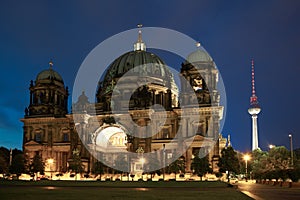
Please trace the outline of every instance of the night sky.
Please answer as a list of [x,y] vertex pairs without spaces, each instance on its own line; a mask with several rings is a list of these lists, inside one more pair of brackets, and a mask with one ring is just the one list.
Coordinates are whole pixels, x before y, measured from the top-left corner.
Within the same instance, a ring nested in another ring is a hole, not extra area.
[[[0,88],[0,145],[9,148],[22,148],[22,124],[20,120],[24,114],[24,108],[29,105],[29,86],[30,80],[35,80],[37,74],[41,71],[48,68],[48,63],[51,58],[54,63],[54,69],[61,74],[65,83],[71,91],[77,71],[83,61],[90,51],[107,38],[120,32],[135,28],[138,23],[142,23],[146,27],[162,27],[176,30],[185,34],[200,42],[213,58],[219,69],[225,85],[227,97],[227,112],[225,124],[222,132],[223,136],[231,135],[231,140],[234,148],[243,152],[251,150],[251,117],[247,112],[251,90],[251,59],[254,58],[255,62],[257,96],[262,109],[258,119],[259,131],[259,146],[265,151],[269,144],[284,145],[289,148],[289,133],[293,134],[294,148],[300,147],[300,127],[299,118],[300,86],[299,82],[300,66],[300,1],[295,0],[283,1],[197,1],[117,1],[111,0],[104,3],[100,1],[7,1],[1,0],[0,5],[0,65],[1,69]],[[172,59],[172,55],[158,55],[169,65],[179,69],[181,61]]]

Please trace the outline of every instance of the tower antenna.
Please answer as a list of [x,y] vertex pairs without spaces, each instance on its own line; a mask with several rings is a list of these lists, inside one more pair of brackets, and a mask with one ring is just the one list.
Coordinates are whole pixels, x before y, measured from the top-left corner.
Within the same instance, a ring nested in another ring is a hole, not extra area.
[[259,106],[258,103],[258,99],[256,95],[255,84],[255,76],[254,65],[254,61],[252,58],[251,63],[252,70],[251,74],[251,78],[252,82],[251,81],[252,87],[252,96],[250,98],[250,104],[253,106],[257,107]]
[[255,89],[255,78],[254,65],[254,61],[252,58],[251,62],[252,72],[251,71],[252,89],[252,94],[250,98],[250,109],[249,107],[248,112],[252,117],[252,150],[259,149],[258,144],[258,131],[257,122],[258,114],[260,113],[261,109],[258,103],[258,102]]

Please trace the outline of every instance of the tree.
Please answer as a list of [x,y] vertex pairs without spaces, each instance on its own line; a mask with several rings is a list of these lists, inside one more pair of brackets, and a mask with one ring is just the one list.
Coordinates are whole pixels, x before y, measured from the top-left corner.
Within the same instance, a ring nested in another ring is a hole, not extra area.
[[4,156],[2,155],[0,155],[0,174],[4,174],[8,173],[9,168],[8,163]]
[[19,176],[23,173],[25,172],[25,162],[24,155],[22,154],[18,154],[14,156],[13,156],[12,160],[12,164],[9,169],[10,173],[14,174],[18,174],[16,175]]
[[237,154],[232,147],[227,147],[223,149],[222,149],[221,153],[221,157],[220,157],[218,165],[220,169],[219,170],[224,173],[225,172],[227,171],[228,173],[227,175],[228,179],[228,183],[229,181],[229,176],[231,172],[236,173],[238,173],[240,170],[239,160],[238,159]]
[[121,179],[122,181],[122,176],[124,171],[128,171],[125,169],[128,169],[128,163],[124,155],[118,155],[118,156],[115,161],[115,167],[117,168],[116,172],[121,174]]
[[279,179],[280,178],[284,180],[284,179],[288,178],[287,173],[287,171],[290,167],[290,162],[291,164],[290,157],[290,152],[283,146],[279,146],[270,149],[269,154],[268,161],[270,166],[270,170],[268,174],[269,178]]
[[290,152],[283,146],[281,146],[275,147],[270,149],[269,154],[269,161],[271,164],[273,169],[276,170],[285,170],[289,168],[290,162]]
[[30,166],[30,172],[35,173],[39,173],[37,172],[44,173],[45,164],[44,163],[41,157],[41,155],[40,157],[37,153],[33,158],[33,160]]
[[282,146],[272,148],[269,152],[260,151],[262,150],[257,150],[253,151],[253,160],[252,167],[253,177],[257,179],[276,179],[278,180],[280,178],[284,180],[285,179],[289,177],[290,178],[294,181],[298,180],[300,176],[300,174],[298,166],[298,161],[296,158],[294,163],[295,163],[293,168],[290,167],[290,153],[286,148]]
[[0,147],[0,174],[7,173],[9,172],[9,151],[8,149],[4,147]]
[[300,148],[299,148],[295,150],[295,157],[294,164],[293,168],[288,170],[288,176],[293,182],[297,182],[300,178],[300,153],[299,155],[300,151]]
[[84,167],[81,161],[81,158],[78,151],[76,150],[74,150],[72,156],[72,160],[69,165],[69,169],[76,173],[75,178],[76,181],[77,179],[77,175],[78,173],[82,173],[84,171]]
[[94,174],[99,175],[100,175],[100,181],[102,177],[102,174],[104,174],[104,168],[105,166],[102,162],[98,161],[94,164],[94,167],[92,171]]
[[180,158],[176,160],[170,164],[167,168],[167,171],[170,175],[170,173],[174,173],[175,175],[175,180],[176,178],[176,174],[179,173],[184,173],[185,171],[184,160]]
[[144,169],[150,172],[148,173],[151,175],[151,179],[154,178],[155,174],[158,174],[160,176],[162,172],[161,171],[162,166],[163,168],[162,164],[157,157],[158,156],[154,153],[150,153],[146,158],[147,162],[144,165]]
[[268,157],[269,157],[268,153],[260,150],[261,149],[257,149],[252,152],[252,174],[253,178],[258,179],[263,179],[266,172],[271,170],[271,168],[268,161]]
[[207,173],[211,173],[212,171],[212,170],[209,163],[208,157],[206,156],[202,158],[198,157],[198,155],[194,155],[194,157],[192,161],[191,167],[193,171],[194,174],[198,175],[201,179],[202,182],[202,177]]

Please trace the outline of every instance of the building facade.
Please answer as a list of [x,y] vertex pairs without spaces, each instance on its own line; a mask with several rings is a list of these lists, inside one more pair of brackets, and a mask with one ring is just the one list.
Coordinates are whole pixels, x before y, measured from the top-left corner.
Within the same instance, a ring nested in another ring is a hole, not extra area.
[[[198,45],[197,51],[191,53],[181,65],[180,77],[181,81],[180,88],[176,85],[173,75],[164,62],[160,57],[146,50],[146,46],[142,39],[140,30],[138,39],[134,46],[134,50],[124,54],[112,62],[99,82],[96,97],[96,102],[90,102],[84,92],[78,97],[78,101],[72,104],[72,112],[68,113],[67,105],[69,92],[62,78],[52,67],[52,62],[49,68],[38,74],[35,81],[30,83],[30,104],[25,110],[25,116],[21,120],[24,124],[23,150],[29,162],[38,153],[47,165],[45,171],[66,172],[73,158],[74,152],[79,153],[86,172],[91,172],[95,163],[99,160],[107,166],[114,168],[125,168],[131,173],[156,170],[165,166],[177,159],[184,160],[185,172],[191,172],[192,157],[200,154],[207,155],[214,171],[218,171],[217,163],[219,156],[219,128],[223,113],[223,107],[219,105],[220,97],[217,87],[218,77],[218,71],[213,60],[207,52]],[[46,163],[50,158],[54,163]],[[116,161],[121,159],[123,165]],[[142,153],[143,160],[139,159]]]

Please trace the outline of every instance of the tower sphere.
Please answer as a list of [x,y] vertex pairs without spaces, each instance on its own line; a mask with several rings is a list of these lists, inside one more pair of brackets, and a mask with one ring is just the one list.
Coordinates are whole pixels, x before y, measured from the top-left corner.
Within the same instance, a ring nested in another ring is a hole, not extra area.
[[256,107],[258,108],[250,108],[248,109],[248,113],[251,115],[256,115],[260,113],[261,109],[262,108]]

